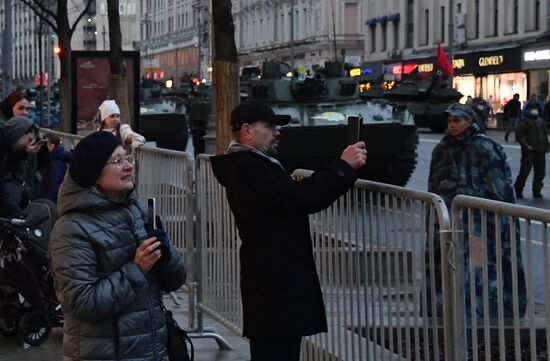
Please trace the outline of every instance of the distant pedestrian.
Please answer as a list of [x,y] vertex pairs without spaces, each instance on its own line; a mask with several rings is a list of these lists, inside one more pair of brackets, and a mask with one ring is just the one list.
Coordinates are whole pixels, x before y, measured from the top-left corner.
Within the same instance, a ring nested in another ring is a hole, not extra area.
[[308,215],[318,212],[327,207],[351,187],[358,176],[356,171],[365,164],[367,151],[363,142],[359,142],[346,148],[339,159],[327,164],[303,180],[295,181],[285,170],[273,154],[277,151],[279,130],[275,126],[288,124],[290,117],[277,116],[267,104],[252,99],[235,107],[231,114],[231,124],[234,138],[225,154],[211,158],[212,169],[217,180],[226,188],[227,198],[242,240],[240,251],[241,269],[241,289],[243,312],[243,336],[250,338],[251,360],[256,361],[299,361],[302,337],[328,331],[321,289],[315,265]]
[[489,95],[488,100],[487,98],[487,103],[489,110],[490,115],[492,115],[494,114],[493,105],[493,99],[492,95]]
[[47,147],[51,156],[51,160],[49,165],[44,172],[44,176],[42,180],[42,197],[47,198],[57,203],[58,190],[64,178],[72,157],[72,152],[66,151],[59,137],[53,134],[49,134],[46,136],[47,140]]
[[550,131],[550,95],[547,99],[547,101],[544,107],[543,113],[543,117],[545,121],[547,129]]
[[521,146],[521,163],[520,170],[515,182],[514,186],[517,198],[523,198],[523,189],[532,167],[534,170],[532,186],[533,197],[538,198],[542,198],[543,181],[546,169],[545,156],[546,152],[550,151],[550,144],[548,138],[548,131],[545,122],[539,115],[539,111],[536,103],[530,102],[527,107],[526,116],[519,123],[516,130],[516,138]]
[[[479,131],[479,127],[473,122],[474,116],[472,109],[464,105],[454,103],[447,111],[448,132],[433,150],[428,181],[428,190],[441,196],[449,209],[455,196],[462,194],[511,203],[515,203],[512,181],[511,170],[502,147]],[[489,317],[498,317],[498,295],[501,291],[503,295],[504,317],[514,316],[514,300],[510,225],[507,217],[500,217],[499,225],[495,224],[495,218],[488,216],[485,221],[487,258],[483,261],[488,265],[488,279],[484,278],[480,269],[475,269],[475,290],[476,298],[475,305],[471,305],[469,296],[465,299],[468,312],[473,308],[478,316],[483,316],[484,281],[488,287]],[[518,308],[520,317],[524,314],[526,306],[526,292],[525,279],[521,254],[521,242],[516,242],[517,272]],[[440,296],[441,278],[441,260],[439,241],[434,239],[435,264],[430,266],[436,269],[436,285],[440,286],[436,291],[436,302],[439,309],[442,305]],[[464,224],[464,229],[472,229],[476,236],[481,236],[483,227],[480,213],[473,213],[473,225]],[[500,241],[502,272],[502,276],[497,276],[499,272],[496,259],[496,241]],[[470,267],[469,244],[466,240],[464,258],[466,270]],[[464,280],[466,287],[466,295],[469,295],[471,285],[468,276]],[[519,240],[519,224],[516,222],[515,237]],[[428,298],[432,294],[429,286]],[[497,238],[496,232],[500,232]]]
[[468,95],[466,100],[464,104],[468,106],[471,106],[473,102],[473,100],[472,96]]
[[105,100],[99,107],[101,122],[98,130],[106,131],[110,132],[120,139],[125,149],[132,151],[145,144],[145,138],[140,134],[131,129],[130,125],[121,123],[120,110],[118,106],[114,100]]
[[510,133],[515,130],[521,113],[521,104],[519,100],[519,94],[516,93],[511,100],[506,103],[504,107],[504,119],[507,120],[507,127],[505,135],[505,141],[507,142]]

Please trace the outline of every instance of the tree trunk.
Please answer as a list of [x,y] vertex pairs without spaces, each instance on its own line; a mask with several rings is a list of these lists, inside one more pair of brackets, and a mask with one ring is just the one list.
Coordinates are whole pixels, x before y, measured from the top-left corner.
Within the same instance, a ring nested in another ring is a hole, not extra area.
[[212,91],[213,111],[216,121],[216,145],[217,153],[220,154],[224,152],[231,139],[230,122],[230,115],[233,108],[239,103],[238,74],[237,52],[234,37],[235,28],[232,17],[230,0],[217,0],[212,2],[212,6],[214,37],[214,55]]
[[128,101],[128,96],[126,83],[126,79],[123,75],[115,74],[111,73],[109,77],[108,87],[109,91],[109,95],[110,99],[115,100],[120,109],[121,115],[121,122],[123,123],[130,124],[133,128],[133,123],[134,119],[132,118],[129,110]]
[[214,68],[212,84],[212,90],[213,106],[216,122],[216,148],[217,154],[223,154],[227,148],[232,137],[230,126],[230,115],[232,110],[239,102],[238,75],[238,64],[235,62],[227,62],[215,60],[213,68]]
[[121,114],[121,122],[133,125],[134,120],[129,110],[127,89],[122,48],[121,44],[122,42],[120,25],[119,0],[107,0],[109,29],[109,60],[111,71],[111,75],[109,78],[109,94],[110,98],[116,101],[120,109]]

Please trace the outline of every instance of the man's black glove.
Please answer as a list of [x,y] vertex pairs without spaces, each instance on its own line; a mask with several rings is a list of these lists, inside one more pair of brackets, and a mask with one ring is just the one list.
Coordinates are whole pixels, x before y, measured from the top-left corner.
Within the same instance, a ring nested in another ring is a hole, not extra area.
[[159,264],[165,264],[169,262],[171,258],[171,245],[170,247],[171,242],[163,227],[160,217],[157,214],[155,218],[156,220],[156,229],[148,231],[148,237],[157,237],[157,241],[159,241],[160,245],[159,250],[160,248],[162,254],[161,258],[156,262]]

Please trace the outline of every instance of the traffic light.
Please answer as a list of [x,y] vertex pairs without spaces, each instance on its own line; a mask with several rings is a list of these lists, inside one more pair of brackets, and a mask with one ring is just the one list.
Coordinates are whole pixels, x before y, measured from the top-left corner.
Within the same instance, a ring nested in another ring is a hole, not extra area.
[[59,45],[56,45],[53,50],[56,55],[60,55],[61,53],[61,49]]

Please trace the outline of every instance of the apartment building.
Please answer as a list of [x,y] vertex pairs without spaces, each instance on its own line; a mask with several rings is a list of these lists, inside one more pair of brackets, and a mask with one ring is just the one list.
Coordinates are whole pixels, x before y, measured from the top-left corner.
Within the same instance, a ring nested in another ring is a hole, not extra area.
[[449,4],[453,3],[452,15],[454,32],[453,63],[454,72],[453,86],[466,95],[487,97],[491,95],[495,101],[495,110],[516,92],[524,101],[530,94],[549,94],[548,87],[550,56],[550,46],[546,43],[550,41],[548,24],[549,4],[548,0],[441,0],[366,0],[364,29],[366,61],[363,66],[375,76],[396,77],[415,69],[425,76],[431,76],[435,70],[436,49],[439,41],[449,50]]
[[289,63],[294,62],[294,66],[309,68],[317,64],[322,66],[325,60],[342,60],[349,63],[360,64],[363,60],[364,39],[362,34],[363,24],[363,2],[358,0],[284,0],[280,1],[266,0],[238,0],[233,2],[233,17],[236,28],[235,38],[240,60],[243,65],[261,65],[262,61],[271,60],[283,61]]
[[204,0],[139,0],[142,10],[139,23],[142,42],[142,63],[145,61],[151,71],[145,72],[146,77],[162,78],[167,79],[172,78],[178,82],[183,78],[188,79],[191,75],[203,78],[207,75],[209,64],[209,2]]
[[[12,36],[12,73],[11,75],[13,86],[21,86],[25,88],[33,87],[37,78],[41,67],[51,80],[52,76],[50,63],[52,59],[52,47],[54,39],[52,38],[50,28],[35,15],[28,7],[18,0],[13,0],[12,7]],[[4,29],[5,25],[4,10],[4,4],[3,0],[0,4],[0,29]]]

